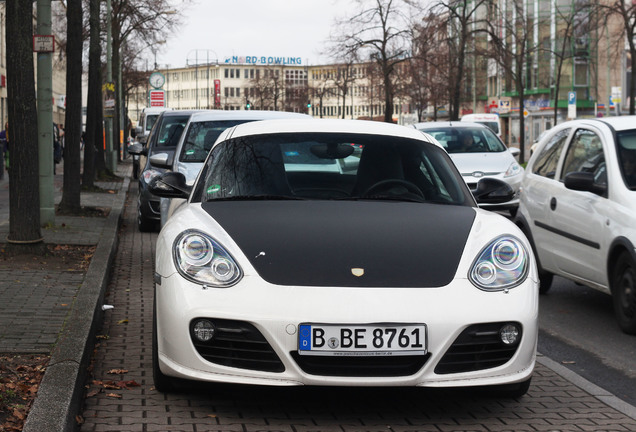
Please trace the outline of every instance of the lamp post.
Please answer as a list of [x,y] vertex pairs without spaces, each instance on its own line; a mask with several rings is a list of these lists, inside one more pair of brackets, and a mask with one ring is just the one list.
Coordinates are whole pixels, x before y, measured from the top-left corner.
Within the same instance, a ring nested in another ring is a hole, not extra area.
[[194,58],[195,74],[195,94],[196,102],[195,104],[197,109],[200,108],[199,101],[198,66],[199,68],[199,52],[206,52],[207,82],[207,108],[210,109],[210,52],[214,54],[214,61],[217,68],[218,66],[218,56],[214,50],[208,49],[192,49],[188,54],[186,60],[186,66],[190,66],[192,58]]

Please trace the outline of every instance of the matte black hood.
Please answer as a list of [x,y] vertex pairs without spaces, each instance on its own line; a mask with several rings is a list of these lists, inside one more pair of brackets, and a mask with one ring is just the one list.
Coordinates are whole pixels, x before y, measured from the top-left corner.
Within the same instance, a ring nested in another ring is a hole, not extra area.
[[[413,203],[370,201],[210,201],[202,204],[202,208],[216,220],[233,238],[262,278],[270,283],[280,285],[363,287],[437,287],[447,285],[453,279],[475,216],[475,211],[471,207]],[[364,276],[354,276],[352,268],[364,268]]]

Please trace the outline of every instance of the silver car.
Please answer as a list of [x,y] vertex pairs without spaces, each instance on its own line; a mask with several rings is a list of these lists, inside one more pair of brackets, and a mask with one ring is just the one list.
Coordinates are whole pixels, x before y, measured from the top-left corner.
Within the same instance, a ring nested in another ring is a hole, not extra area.
[[514,198],[502,204],[480,202],[480,207],[490,210],[505,210],[510,212],[511,216],[515,216],[519,205],[518,192],[524,170],[515,158],[519,153],[519,149],[506,147],[493,131],[481,123],[459,122],[425,122],[412,125],[417,129],[433,137],[446,149],[471,191],[475,193],[479,180],[483,178],[496,178],[509,184],[515,192]]
[[[193,114],[186,125],[173,155],[165,154],[158,154],[150,156],[150,163],[155,166],[164,167],[176,172],[184,174],[187,184],[192,185],[198,175],[209,152],[219,135],[226,129],[243,123],[262,120],[297,118],[308,119],[312,117],[305,114],[277,111],[245,110],[236,111],[216,110],[208,110]],[[163,226],[168,217],[183,200],[174,200],[161,198],[161,226]]]

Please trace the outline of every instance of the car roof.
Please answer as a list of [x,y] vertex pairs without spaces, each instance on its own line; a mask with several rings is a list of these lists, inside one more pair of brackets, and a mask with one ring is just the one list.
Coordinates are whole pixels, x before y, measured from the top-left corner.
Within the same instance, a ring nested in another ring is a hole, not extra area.
[[584,123],[587,124],[592,125],[600,123],[603,123],[611,127],[617,131],[633,129],[636,129],[636,116],[632,115],[625,116],[610,116],[599,118],[578,119],[567,122],[561,124],[564,125],[570,124],[572,125]]
[[328,119],[313,119],[306,119],[268,120],[246,123],[234,127],[228,131],[228,135],[233,137],[274,133],[313,132],[370,134],[385,135],[422,140],[427,141],[422,133],[414,129],[390,123],[362,120]]
[[417,123],[413,125],[413,127],[420,130],[435,129],[443,127],[460,128],[489,128],[481,123],[470,122],[466,121],[439,121],[437,122],[427,122]]
[[280,111],[252,110],[207,110],[199,112],[193,113],[190,121],[195,122],[202,121],[225,120],[259,120],[285,118],[304,118],[311,119],[312,117],[306,114]]
[[160,114],[164,117],[172,116],[176,116],[191,115],[195,113],[204,111],[206,110],[171,110],[167,111],[164,111]]
[[145,108],[141,111],[145,114],[151,114],[160,113],[173,110],[173,108],[161,107],[148,107],[146,108]]

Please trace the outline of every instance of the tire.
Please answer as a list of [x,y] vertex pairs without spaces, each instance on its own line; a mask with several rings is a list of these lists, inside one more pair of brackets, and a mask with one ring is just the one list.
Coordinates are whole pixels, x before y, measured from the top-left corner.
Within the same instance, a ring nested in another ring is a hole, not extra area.
[[636,266],[630,254],[624,251],[618,258],[616,265],[613,270],[611,282],[611,289],[615,315],[618,323],[622,331],[628,334],[636,335]]
[[[174,392],[178,390],[177,379],[171,378],[162,373],[159,366],[158,355],[158,338],[157,333],[156,310],[156,298],[153,302],[153,306],[152,349],[152,365],[154,386],[156,390],[163,393]],[[156,290],[155,295],[156,297]]]
[[527,237],[530,243],[532,250],[534,256],[537,262],[538,269],[539,283],[539,294],[546,294],[550,290],[553,280],[553,274],[542,269],[536,252],[536,248],[532,237],[524,223],[517,221],[517,225]]
[[142,213],[141,208],[141,194],[138,197],[138,221],[137,219],[138,224],[138,228],[140,232],[151,232],[155,230],[157,225],[156,221],[145,217]]
[[540,284],[539,289],[539,294],[546,294],[550,289],[552,284],[553,278],[553,274],[539,268],[539,280]]

